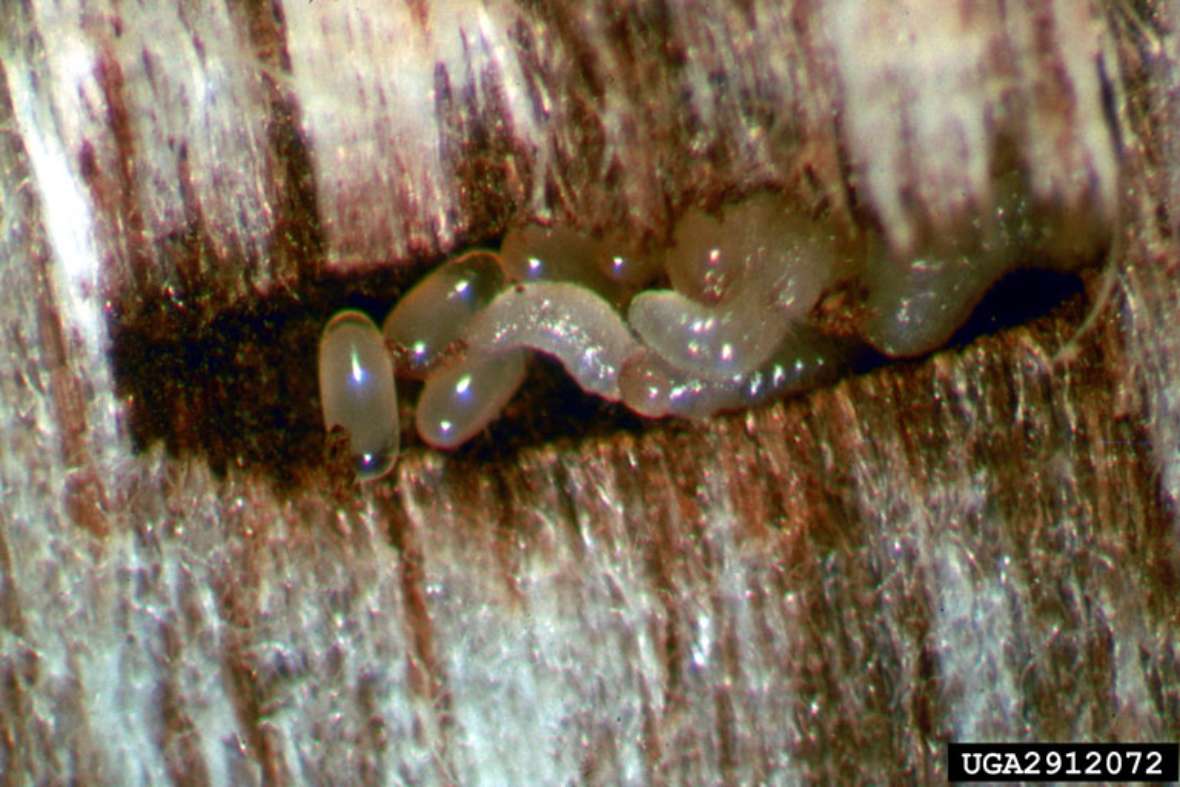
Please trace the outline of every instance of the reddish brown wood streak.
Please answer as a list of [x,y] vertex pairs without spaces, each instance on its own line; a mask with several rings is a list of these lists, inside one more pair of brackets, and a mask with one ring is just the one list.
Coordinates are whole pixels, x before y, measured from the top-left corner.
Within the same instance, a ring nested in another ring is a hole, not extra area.
[[[106,514],[109,503],[88,449],[88,428],[80,382],[67,364],[68,348],[47,275],[42,269],[37,278],[36,305],[39,327],[39,339],[50,375],[51,394],[57,423],[60,430],[60,450],[66,474],[64,495],[67,511],[72,520],[97,536],[105,535],[109,527]],[[45,265],[43,256],[38,263]]]

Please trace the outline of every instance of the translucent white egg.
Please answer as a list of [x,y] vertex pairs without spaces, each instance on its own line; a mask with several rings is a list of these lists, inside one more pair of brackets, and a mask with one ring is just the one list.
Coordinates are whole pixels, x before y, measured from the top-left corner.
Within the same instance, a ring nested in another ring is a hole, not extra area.
[[473,251],[445,263],[433,271],[402,297],[386,318],[383,327],[383,334],[400,349],[398,374],[420,380],[462,334],[472,316],[504,288],[505,278],[498,256],[488,251]]
[[659,279],[664,272],[663,261],[663,254],[652,254],[640,250],[636,242],[617,233],[609,233],[599,242],[596,260],[599,267],[609,279],[617,283],[630,293],[650,284]]
[[446,363],[428,376],[418,401],[415,416],[417,432],[425,442],[439,448],[454,448],[475,436],[497,417],[519,388],[525,377],[527,352],[523,350],[510,350],[497,355],[466,353],[455,361]]
[[605,255],[601,244],[589,236],[568,228],[543,226],[532,224],[510,230],[505,237],[500,251],[506,273],[515,282],[563,281],[581,284],[613,301],[620,286],[605,273],[599,259]]
[[355,310],[345,310],[336,314],[323,329],[318,350],[318,379],[323,418],[326,428],[342,427],[348,437],[358,476],[362,480],[371,480],[386,474],[395,464],[399,447],[399,430],[396,393],[392,364],[381,333],[367,315]]
[[595,238],[568,228],[528,225],[508,231],[501,248],[501,255],[508,277],[517,282],[562,281],[579,284],[593,291],[615,305],[624,305],[638,289],[658,279],[663,271],[662,255],[643,254],[635,241],[616,233],[608,233],[604,238]]

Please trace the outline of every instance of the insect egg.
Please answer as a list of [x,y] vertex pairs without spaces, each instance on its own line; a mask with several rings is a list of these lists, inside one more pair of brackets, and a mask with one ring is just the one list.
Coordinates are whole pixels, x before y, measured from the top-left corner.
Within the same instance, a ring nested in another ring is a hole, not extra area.
[[566,282],[579,285],[595,293],[617,308],[624,308],[636,291],[658,279],[663,273],[663,256],[641,253],[634,240],[613,232],[599,239],[568,228],[527,225],[509,231],[501,247],[501,256],[508,278],[518,282]]
[[642,253],[635,242],[617,233],[610,233],[599,242],[596,257],[597,264],[608,279],[626,289],[627,294],[651,284],[664,274],[663,254]]
[[386,338],[405,351],[399,362],[398,374],[420,380],[441,357],[449,346],[460,337],[470,319],[504,287],[505,277],[496,254],[484,251],[473,251],[445,263],[412,288],[397,304],[384,321],[383,332]]
[[347,433],[359,480],[371,480],[381,477],[393,467],[398,453],[400,435],[392,363],[381,333],[369,317],[361,312],[349,309],[337,313],[324,328],[318,349],[318,372],[320,396],[325,427],[329,430],[338,425]]
[[552,281],[566,281],[581,284],[600,293],[613,289],[614,285],[595,262],[601,253],[600,246],[591,238],[568,228],[527,225],[513,230],[505,236],[501,249],[501,256],[509,277],[519,282]]
[[415,422],[418,434],[425,442],[438,448],[454,448],[476,435],[501,412],[524,381],[528,351],[517,349],[494,355],[478,353],[469,353],[433,372],[427,379],[417,403]]

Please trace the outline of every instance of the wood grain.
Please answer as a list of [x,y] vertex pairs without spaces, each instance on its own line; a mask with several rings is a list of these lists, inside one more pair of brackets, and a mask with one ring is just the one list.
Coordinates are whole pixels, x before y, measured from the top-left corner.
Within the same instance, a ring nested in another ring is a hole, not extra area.
[[[1178,13],[1160,4],[1047,2],[1025,4],[803,2],[515,3],[185,3],[173,8],[80,0],[11,4],[0,12],[0,770],[6,783],[733,783],[944,779],[946,740],[1174,740],[1180,732],[1177,502],[1180,498],[1180,378]],[[1011,165],[1025,173],[1042,222],[1111,246],[1109,262],[1085,274],[1086,292],[1035,321],[914,362],[881,367],[800,399],[699,424],[645,424],[577,399],[554,381],[487,441],[453,456],[412,449],[388,482],[354,489],[324,460],[311,358],[318,325],[343,302],[374,308],[400,291],[413,270],[531,216],[662,240],[679,211],[772,185],[908,250],[936,233],[970,232],[972,214],[991,205],[994,175]]]

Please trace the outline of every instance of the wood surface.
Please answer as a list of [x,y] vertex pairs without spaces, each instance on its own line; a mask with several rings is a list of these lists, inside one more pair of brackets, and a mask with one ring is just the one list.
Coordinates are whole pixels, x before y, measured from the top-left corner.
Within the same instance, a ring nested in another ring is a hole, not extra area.
[[[29,0],[0,8],[0,775],[5,784],[440,784],[926,782],[944,779],[947,740],[1175,740],[1180,734],[1180,254],[1180,11],[1165,2],[640,2],[378,2],[374,0],[142,3],[107,0]],[[682,210],[776,187],[850,227],[873,228],[901,255],[942,234],[968,233],[1005,167],[1020,170],[1045,225],[1101,248],[1078,291],[1044,316],[924,358],[877,367],[801,398],[700,423],[647,423],[587,400],[549,374],[492,434],[453,456],[411,445],[392,478],[359,488],[342,477],[320,430],[313,358],[319,327],[335,307],[385,305],[418,270],[467,245],[496,240],[510,223],[540,218],[660,244]]]

